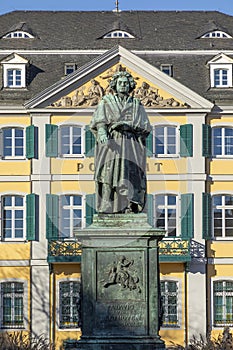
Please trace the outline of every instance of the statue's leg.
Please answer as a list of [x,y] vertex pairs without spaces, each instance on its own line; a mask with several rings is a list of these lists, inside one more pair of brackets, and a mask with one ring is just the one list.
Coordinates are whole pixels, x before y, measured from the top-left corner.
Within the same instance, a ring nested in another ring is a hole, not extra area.
[[110,185],[102,183],[98,183],[98,192],[97,211],[100,213],[111,213],[113,212],[112,189],[110,186]]

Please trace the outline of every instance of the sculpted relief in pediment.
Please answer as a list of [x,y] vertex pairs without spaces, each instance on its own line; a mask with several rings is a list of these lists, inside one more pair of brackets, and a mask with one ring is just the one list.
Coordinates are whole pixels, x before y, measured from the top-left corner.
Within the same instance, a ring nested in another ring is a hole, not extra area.
[[[63,97],[51,105],[51,107],[64,108],[85,108],[97,106],[99,102],[103,96],[109,93],[113,93],[109,85],[110,80],[114,73],[121,70],[126,70],[126,68],[119,64],[114,67],[110,69],[102,75],[99,76],[74,91],[68,95]],[[135,74],[127,69],[132,75],[137,83],[137,87],[134,91],[134,96],[137,97],[146,108],[177,108],[175,107],[183,108],[187,108],[188,106],[170,96],[164,96],[164,93],[156,87],[151,85],[139,77],[135,76]]]

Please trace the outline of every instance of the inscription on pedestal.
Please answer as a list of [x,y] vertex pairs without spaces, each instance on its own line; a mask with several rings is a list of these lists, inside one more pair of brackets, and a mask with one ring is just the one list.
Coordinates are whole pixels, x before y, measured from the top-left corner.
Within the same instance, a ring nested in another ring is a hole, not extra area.
[[146,325],[146,307],[145,303],[138,302],[134,302],[126,301],[127,302],[103,303],[96,303],[96,311],[98,315],[98,319],[96,321],[96,325],[100,332],[102,331],[113,334],[125,333],[128,334],[144,334]]

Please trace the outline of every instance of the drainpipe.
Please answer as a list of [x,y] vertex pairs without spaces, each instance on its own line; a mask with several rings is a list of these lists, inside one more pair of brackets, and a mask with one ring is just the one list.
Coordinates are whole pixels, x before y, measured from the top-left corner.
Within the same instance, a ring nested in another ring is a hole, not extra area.
[[53,283],[52,298],[53,302],[52,307],[52,325],[53,329],[52,336],[52,344],[55,344],[55,340],[56,324],[56,276],[53,268],[53,275],[52,273]]
[[185,345],[185,349],[188,349],[188,344],[189,340],[188,333],[188,277],[189,267],[189,263],[185,263],[185,267],[184,282],[184,314],[185,318],[184,322],[185,322],[184,328],[185,332],[185,336],[184,341]]
[[55,344],[55,314],[56,310],[55,301],[55,292],[56,286],[55,279],[55,275],[53,267],[53,264],[50,263],[49,267],[50,271],[50,284],[49,288],[50,300],[50,318],[49,316],[50,324],[50,343]]

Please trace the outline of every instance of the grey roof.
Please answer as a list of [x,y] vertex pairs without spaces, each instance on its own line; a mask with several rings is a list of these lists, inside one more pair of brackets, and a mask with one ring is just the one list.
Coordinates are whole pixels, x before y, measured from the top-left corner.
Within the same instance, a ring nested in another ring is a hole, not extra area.
[[[206,50],[223,52],[227,50],[233,50],[233,39],[225,38],[209,38],[201,39],[200,36],[211,30],[223,30],[233,36],[233,17],[216,11],[123,11],[118,13],[107,11],[88,11],[84,12],[62,11],[16,11],[0,16],[0,61],[7,55],[1,54],[1,50],[8,50],[14,52],[26,50],[41,50],[108,50],[119,44],[129,50]],[[64,64],[74,62],[80,67],[98,56],[87,54],[42,54],[38,55],[26,54],[22,56],[29,60],[27,80],[28,88],[24,90],[1,89],[0,94],[0,104],[20,104],[36,95],[56,82],[64,76]],[[218,89],[209,89],[209,68],[206,64],[213,56],[207,55],[203,51],[203,55],[178,55],[174,52],[173,54],[140,55],[141,57],[153,65],[159,68],[162,63],[168,63],[173,64],[174,78],[180,82],[209,100],[225,102],[233,99],[233,89],[221,89],[221,96]],[[104,34],[117,29],[125,30],[133,35],[135,39],[103,39]],[[35,35],[34,39],[1,38],[4,34],[20,28]],[[0,73],[0,86],[2,86],[2,77]]]
[[[122,45],[124,42],[128,49],[154,49],[158,50],[177,49],[185,50],[196,49],[209,49],[210,47],[208,40],[196,39],[203,30],[203,35],[206,31],[206,23],[213,21],[219,25],[224,26],[229,34],[233,35],[233,21],[231,16],[215,11],[158,11],[123,11],[118,13],[107,11],[97,11],[77,12],[61,11],[57,12],[49,11],[16,11],[0,16],[0,37],[9,32],[10,28],[20,22],[25,23],[33,32],[37,33],[38,38],[25,40],[20,43],[21,48],[32,49],[108,49],[117,44]],[[124,28],[135,34],[136,39],[98,39],[113,29],[117,29],[116,23],[119,23],[119,29]],[[18,48],[19,42],[15,39],[2,39],[0,42],[0,48],[9,49],[13,49]],[[233,49],[233,40],[228,40],[216,41],[216,39],[211,39],[215,46],[220,49]]]

